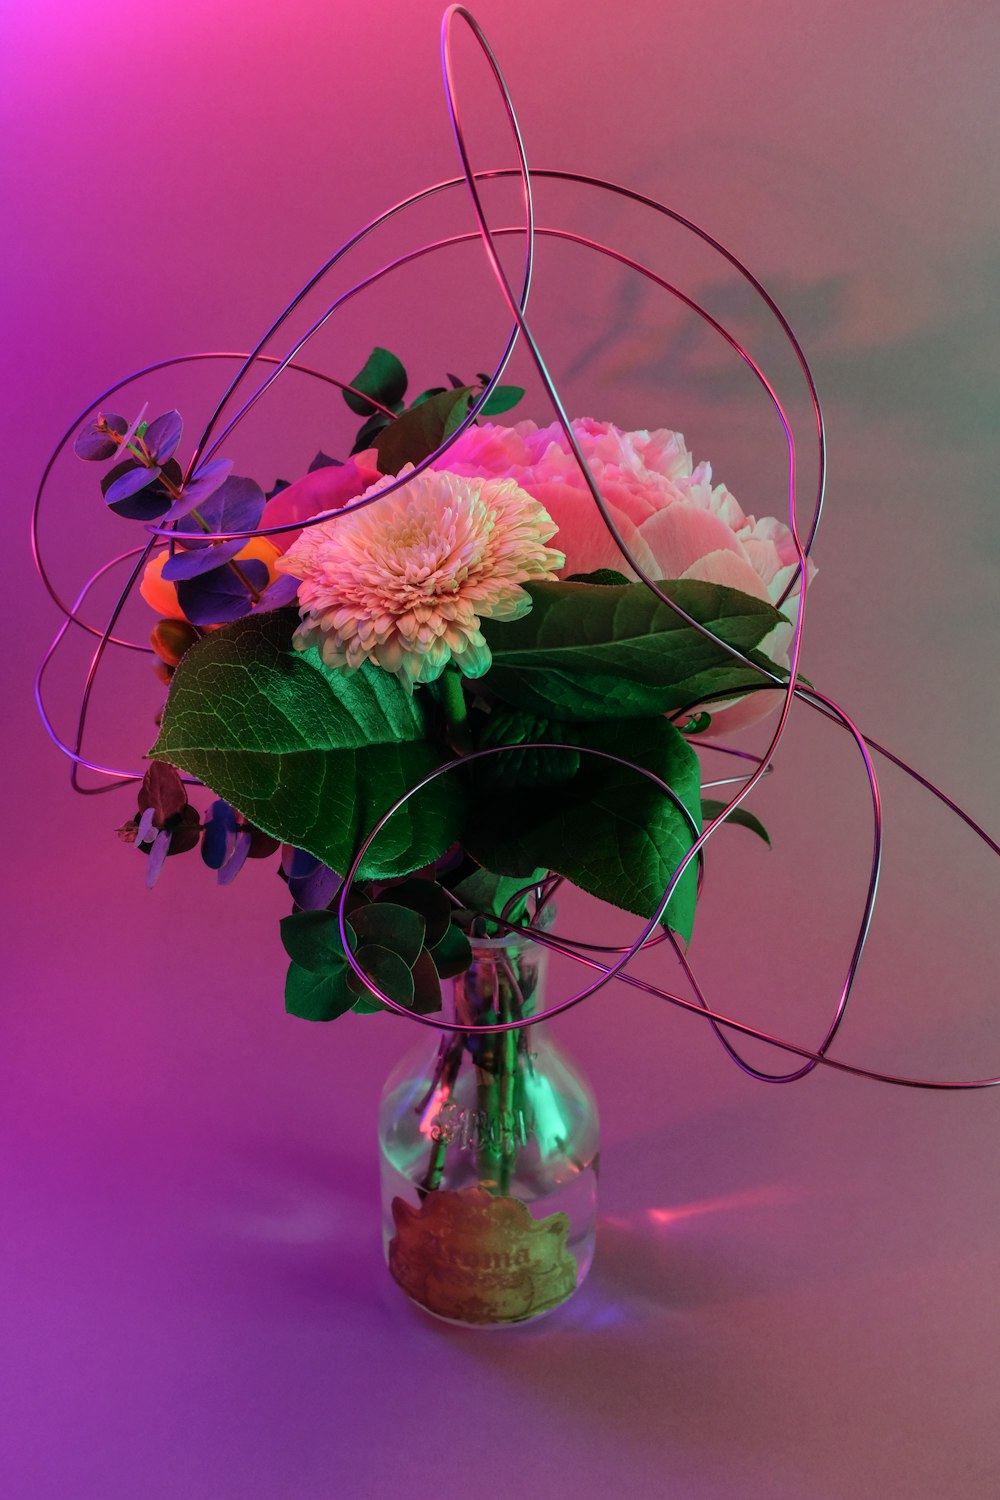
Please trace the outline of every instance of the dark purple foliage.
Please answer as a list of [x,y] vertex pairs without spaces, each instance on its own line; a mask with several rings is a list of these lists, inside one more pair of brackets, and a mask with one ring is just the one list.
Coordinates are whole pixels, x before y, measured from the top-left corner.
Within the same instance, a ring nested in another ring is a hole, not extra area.
[[[202,625],[225,623],[241,618],[251,611],[252,602],[243,581],[227,564],[193,578],[181,580],[177,585],[178,602],[186,618],[193,624]],[[254,589],[262,592],[267,584],[268,572],[267,565],[254,558],[239,564],[240,572],[247,578]]]
[[112,479],[104,492],[106,501],[111,508],[115,509],[159,478],[161,471],[159,467],[148,468],[138,462],[125,468]]
[[223,483],[232,471],[233,461],[229,459],[217,459],[198,468],[184,489],[181,497],[172,504],[164,519],[168,522],[173,522],[203,504]]
[[128,432],[128,423],[126,419],[116,414],[104,413],[91,420],[79,432],[74,443],[74,451],[79,458],[90,461],[103,461],[115,455],[119,448],[119,442],[107,430],[121,438]]
[[235,845],[236,829],[236,817],[234,809],[221,798],[211,804],[205,819],[201,851],[203,862],[211,869],[217,870],[221,868]]
[[[247,477],[231,475],[198,507],[199,517],[209,532],[252,531],[256,528],[263,512],[265,501],[264,493],[255,481]],[[194,547],[211,545],[190,525],[178,528],[178,537],[183,539],[186,546]],[[246,541],[239,541],[238,550],[242,550]]]
[[162,576],[165,580],[175,582],[192,578],[222,566],[237,555],[246,544],[241,540],[236,540],[197,547],[192,545],[190,550],[178,551],[163,564]]
[[293,900],[298,907],[308,910],[321,910],[327,907],[337,894],[342,882],[338,874],[306,851],[284,846],[282,853],[282,867],[286,875]]
[[233,849],[228,859],[218,870],[217,879],[219,885],[227,885],[233,881],[243,866],[249,855],[252,837],[251,831],[247,828],[242,828],[236,834]]
[[174,455],[182,434],[182,420],[178,411],[172,410],[153,420],[147,428],[144,438],[147,447],[154,462],[161,465]]

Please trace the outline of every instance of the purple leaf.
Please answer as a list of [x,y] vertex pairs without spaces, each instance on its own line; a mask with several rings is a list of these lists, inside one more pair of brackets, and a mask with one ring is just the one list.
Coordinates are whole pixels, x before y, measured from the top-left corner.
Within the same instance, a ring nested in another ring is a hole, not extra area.
[[170,847],[171,833],[168,829],[161,829],[157,834],[149,854],[145,882],[148,889],[152,889],[155,884]]
[[113,508],[121,502],[127,500],[151,484],[160,476],[161,471],[159,467],[147,468],[140,463],[122,472],[109,486],[105,492],[105,498],[109,506]]
[[[132,495],[109,506],[114,513],[127,519],[149,521],[162,517],[171,504],[170,496],[166,491],[161,477]],[[126,461],[113,466],[101,481],[102,491],[106,496],[113,483],[120,477],[137,469],[135,463]],[[148,472],[139,467],[138,472]]]
[[238,539],[230,542],[222,542],[198,548],[177,552],[164,563],[161,576],[168,581],[176,582],[194,577],[221,566],[236,556],[244,547],[244,542]]
[[166,522],[171,522],[185,515],[202,504],[221,486],[232,470],[233,461],[228,459],[217,459],[199,468],[184,489],[180,498],[174,502],[164,518]]
[[171,506],[169,487],[180,484],[182,476],[177,460],[169,460],[158,478],[152,480],[151,471],[143,469],[133,457],[114,464],[101,478],[101,491],[107,497],[110,489],[120,477],[137,469],[150,475],[151,482],[134,494],[109,506],[117,515],[130,519],[146,521],[160,519]]
[[137,826],[135,843],[139,845],[149,842],[153,839],[155,832],[155,824],[156,810],[152,805],[147,807],[141,816]]
[[[241,618],[250,612],[252,606],[248,592],[242,581],[229,566],[223,566],[189,579],[181,580],[177,585],[179,606],[190,623],[201,625],[224,623]],[[252,558],[239,564],[240,569],[255,589],[262,592],[267,582],[268,572],[266,564]]]
[[319,859],[306,851],[289,844],[282,844],[281,868],[288,879],[303,878],[313,873],[320,864]]
[[236,835],[235,844],[232,854],[218,871],[217,880],[220,886],[227,885],[233,881],[245,863],[249,853],[252,835],[249,829],[242,829]]
[[333,466],[343,467],[343,462],[331,457],[320,450],[316,455],[309,465],[307,472],[313,472],[321,468]]
[[296,600],[299,586],[299,580],[289,575],[285,574],[280,576],[264,591],[258,609],[269,609],[282,607]]
[[211,803],[205,823],[201,854],[203,861],[209,868],[219,870],[231,856],[235,847],[236,833],[236,819],[234,809],[226,802],[220,799]]
[[[257,527],[264,509],[265,497],[261,488],[254,480],[241,476],[230,475],[199,508],[199,515],[209,532],[252,531]],[[211,545],[197,532],[179,527],[178,535],[183,535],[186,544],[192,547]],[[240,541],[238,550],[242,550],[246,541]]]
[[342,883],[339,875],[323,863],[316,862],[315,868],[307,874],[289,877],[289,889],[295,903],[300,907],[307,910],[320,910],[326,908],[336,895]]
[[[74,443],[74,452],[82,459],[92,461],[102,461],[113,456],[119,449],[119,439],[128,431],[128,424],[126,419],[116,414],[102,413],[84,426],[78,434]],[[118,437],[111,436],[107,430],[99,430],[98,422]]]
[[121,447],[121,451],[125,451],[143,422],[148,405],[148,402],[143,404],[141,409],[122,437]]
[[149,425],[145,434],[145,441],[151,456],[155,462],[162,465],[173,455],[179,443],[182,432],[182,420],[178,411],[172,410],[154,419]]
[[281,868],[288,881],[290,892],[296,904],[303,909],[318,910],[327,907],[341,886],[341,877],[317,858],[304,850],[285,844],[281,853]]

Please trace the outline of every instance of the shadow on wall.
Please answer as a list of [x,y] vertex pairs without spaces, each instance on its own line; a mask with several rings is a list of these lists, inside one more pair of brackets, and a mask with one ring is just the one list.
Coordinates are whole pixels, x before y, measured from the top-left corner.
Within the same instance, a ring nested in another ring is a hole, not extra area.
[[[1000,373],[994,356],[1000,332],[1000,256],[992,255],[968,263],[952,279],[953,291],[932,308],[909,307],[909,327],[879,319],[881,275],[830,275],[805,284],[783,276],[765,277],[763,282],[793,328],[815,372],[822,400],[840,402],[862,425],[897,418],[933,427],[935,444],[967,444],[994,439],[1000,399]],[[588,378],[597,388],[612,388],[620,381],[656,386],[659,391],[700,397],[717,409],[720,402],[742,400],[751,389],[749,372],[713,330],[685,310],[679,318],[658,290],[633,273],[621,272],[605,305],[602,325],[567,368],[566,379]],[[727,282],[707,282],[687,291],[768,367],[767,348],[774,348],[774,328],[763,305],[748,308],[749,289]]]

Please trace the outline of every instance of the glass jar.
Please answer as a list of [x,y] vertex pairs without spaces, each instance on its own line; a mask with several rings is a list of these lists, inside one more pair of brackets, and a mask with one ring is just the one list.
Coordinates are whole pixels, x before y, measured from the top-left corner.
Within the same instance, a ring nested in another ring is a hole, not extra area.
[[[427,1031],[389,1076],[382,1097],[379,1124],[384,1249],[390,1273],[410,1298],[435,1316],[460,1325],[501,1326],[537,1317],[559,1306],[581,1285],[591,1265],[595,1240],[599,1134],[596,1104],[587,1081],[552,1042],[545,1022],[513,1031],[485,1034]],[[542,1011],[547,950],[517,932],[498,939],[472,938],[472,966],[455,980],[455,1017],[459,1022],[489,1024]]]

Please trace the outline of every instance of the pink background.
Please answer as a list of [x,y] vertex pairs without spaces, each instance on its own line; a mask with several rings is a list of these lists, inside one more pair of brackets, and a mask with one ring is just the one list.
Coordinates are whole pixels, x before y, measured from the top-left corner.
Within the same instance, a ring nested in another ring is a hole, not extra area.
[[[37,1],[4,7],[2,47],[8,561],[4,642],[6,944],[1,1069],[0,1491],[16,1500],[290,1500],[468,1493],[778,1500],[995,1495],[999,1096],[908,1093],[825,1073],[785,1090],[745,1081],[698,1021],[613,986],[558,1027],[596,1085],[605,1126],[602,1236],[591,1281],[572,1306],[542,1325],[488,1338],[441,1331],[407,1309],[379,1263],[374,1111],[381,1080],[409,1037],[387,1016],[313,1028],[282,1013],[281,885],[259,867],[218,893],[198,862],[171,861],[154,896],[112,831],[132,810],[129,796],[74,800],[30,704],[31,671],[57,620],[31,574],[24,540],[31,492],[50,445],[89,397],[140,363],[199,348],[244,348],[338,242],[396,198],[456,171],[437,69],[438,0],[367,5]],[[809,678],[996,828],[997,138],[993,103],[1000,22],[983,3],[758,0],[752,4],[482,0],[476,11],[508,72],[532,162],[615,176],[702,221],[749,263],[783,304],[811,356],[830,424],[830,491],[803,663]],[[736,830],[714,844],[692,957],[719,1008],[809,1043],[834,1003],[860,908],[871,818],[848,741],[802,709],[755,807],[773,830],[772,854]],[[995,875],[985,850],[901,777],[886,770],[886,873],[873,937],[837,1056],[936,1077],[1000,1073]],[[733,360],[662,300],[576,250],[542,248],[534,295],[534,325],[572,411],[682,431],[750,511],[782,513],[782,448],[768,408]],[[506,325],[479,256],[455,251],[354,304],[315,347],[315,363],[349,378],[376,341],[398,350],[420,384],[491,363]],[[808,432],[800,382],[779,344],[728,272],[675,234],[576,190],[539,191],[539,214],[650,256],[750,340]],[[288,383],[227,449],[264,482],[301,471],[319,444],[336,453],[351,429],[321,390]],[[58,582],[68,591],[134,529],[105,515],[90,472],[68,459],[59,469],[46,532]],[[460,34],[458,56],[477,162],[513,163],[484,67]],[[116,703],[156,702],[144,669],[110,677],[99,699],[95,751],[134,764],[150,735],[112,733]],[[137,395],[197,423],[222,383],[220,370],[151,381]],[[457,195],[358,255],[355,275],[432,230],[470,224]],[[566,926],[594,920],[585,902],[566,902]],[[67,707],[79,659],[71,658],[56,695]],[[548,420],[537,389],[524,410]]]

